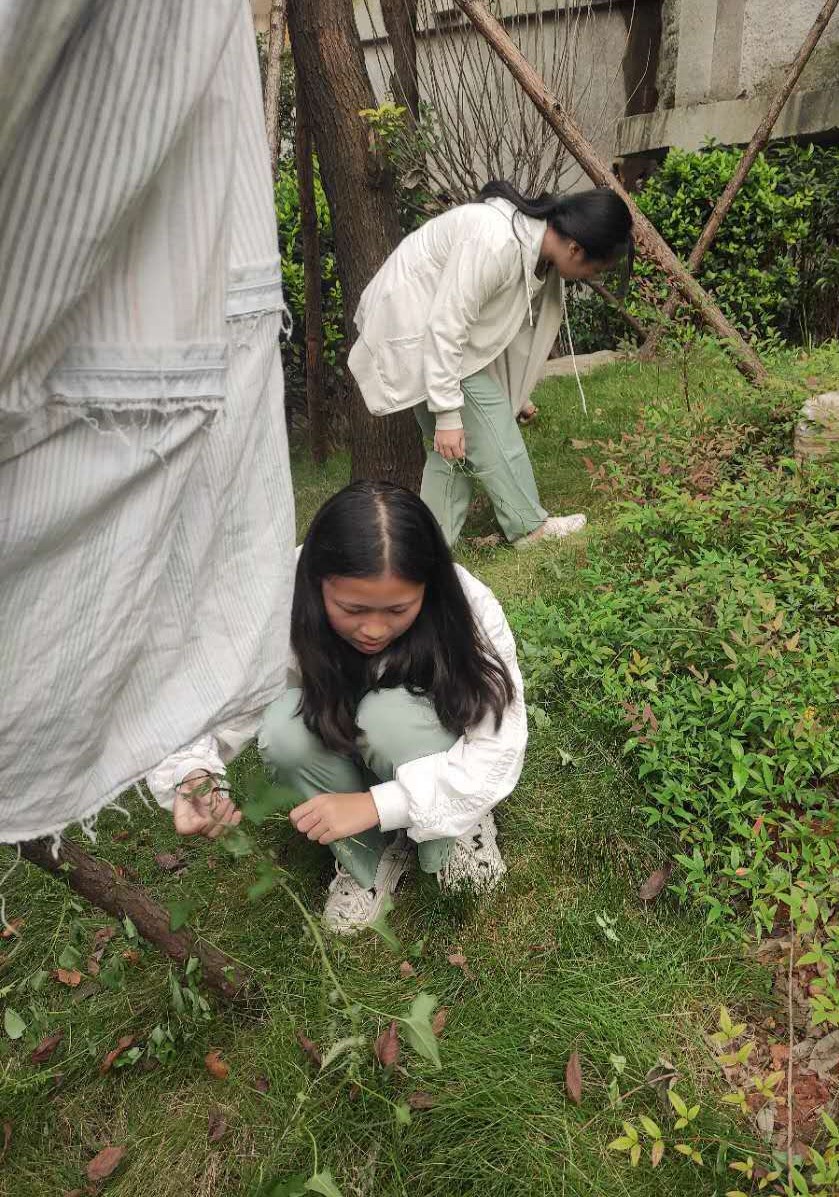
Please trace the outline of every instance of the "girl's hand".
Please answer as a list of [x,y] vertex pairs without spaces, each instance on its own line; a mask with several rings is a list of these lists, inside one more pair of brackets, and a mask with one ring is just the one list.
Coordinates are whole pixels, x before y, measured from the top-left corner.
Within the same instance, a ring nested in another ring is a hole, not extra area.
[[465,456],[465,431],[461,428],[449,430],[436,430],[434,438],[434,450],[446,460],[463,460]]
[[359,834],[377,825],[379,821],[378,812],[370,791],[353,793],[327,793],[318,795],[294,808],[290,813],[289,817],[296,830],[311,840],[324,844]]
[[201,834],[210,839],[218,838],[229,826],[236,826],[243,816],[230,799],[227,789],[220,785],[220,778],[203,770],[196,770],[189,774],[177,788],[173,809],[174,824],[177,832],[182,835]]

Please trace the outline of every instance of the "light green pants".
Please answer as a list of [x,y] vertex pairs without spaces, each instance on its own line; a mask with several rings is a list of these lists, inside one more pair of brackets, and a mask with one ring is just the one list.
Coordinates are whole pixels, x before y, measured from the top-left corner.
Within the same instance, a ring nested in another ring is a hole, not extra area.
[[[479,372],[461,382],[464,399],[462,413],[466,450],[466,462],[447,461],[429,447],[422,482],[421,497],[436,517],[450,546],[456,542],[467,516],[473,489],[473,475],[481,481],[492,503],[498,523],[507,539],[512,542],[540,527],[548,516],[540,503],[532,467],[509,399],[487,373]],[[415,411],[425,439],[433,441],[436,420],[425,405],[418,405]]]
[[[296,714],[301,692],[293,688],[267,708],[259,735],[259,749],[268,772],[279,782],[289,786],[305,800],[322,793],[349,793],[367,790],[372,784],[392,780],[398,765],[449,749],[458,738],[443,728],[430,701],[400,688],[368,693],[358,707],[357,722],[363,733],[358,745],[359,762],[332,751],[305,727],[302,717]],[[382,853],[392,837],[375,828],[356,836],[329,845],[336,857],[364,889],[372,887]],[[418,843],[419,866],[426,872],[437,873],[447,860],[452,840],[443,839]]]

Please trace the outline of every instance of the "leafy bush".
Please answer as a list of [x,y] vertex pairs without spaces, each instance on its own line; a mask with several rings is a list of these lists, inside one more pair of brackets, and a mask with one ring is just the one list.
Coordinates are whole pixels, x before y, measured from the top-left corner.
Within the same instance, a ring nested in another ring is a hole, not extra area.
[[[643,425],[618,445],[601,446],[609,464],[589,463],[593,480],[617,498],[616,533],[590,543],[587,562],[573,592],[561,592],[556,601],[521,605],[513,611],[531,703],[568,702],[624,740],[645,793],[643,815],[678,842],[675,889],[704,903],[709,919],[733,927],[747,902],[759,933],[792,917],[828,921],[839,896],[839,843],[835,809],[839,786],[839,620],[839,510],[836,503],[839,465],[801,468],[787,457],[792,408],[767,412],[765,400],[721,421],[706,408],[697,409],[683,427],[673,408],[646,413]],[[835,977],[839,940],[834,937],[828,978]],[[839,1006],[827,1005],[823,1016],[839,1023]]]
[[[759,155],[701,267],[699,277],[737,327],[753,340],[817,340],[836,335],[839,319],[839,147],[781,144]],[[636,198],[638,205],[677,254],[685,261],[740,159],[740,150],[712,145],[696,153],[673,149]],[[618,343],[627,334],[623,320],[598,297],[587,294],[570,307],[572,326],[581,351]],[[666,282],[649,264],[640,261],[636,269],[642,289],[660,302],[667,294]],[[631,292],[628,307],[644,321],[651,314],[636,283]]]

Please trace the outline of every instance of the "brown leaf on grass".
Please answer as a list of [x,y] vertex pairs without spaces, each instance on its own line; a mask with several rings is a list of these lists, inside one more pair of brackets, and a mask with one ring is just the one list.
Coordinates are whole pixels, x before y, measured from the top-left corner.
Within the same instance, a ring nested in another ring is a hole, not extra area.
[[448,1008],[442,1005],[436,1012],[432,1021],[432,1032],[438,1039],[442,1034],[446,1024],[448,1013]]
[[592,443],[590,440],[580,439],[571,439],[570,442],[571,447],[576,450],[580,450],[590,448]]
[[257,1091],[263,1094],[267,1094],[270,1089],[270,1084],[267,1078],[263,1076],[255,1078],[254,1086]]
[[388,1027],[379,1035],[374,1044],[374,1052],[378,1061],[383,1068],[393,1067],[398,1061],[400,1056],[400,1043],[397,1024],[394,1019]]
[[104,1075],[109,1072],[118,1058],[127,1050],[134,1045],[136,1038],[134,1035],[128,1035],[120,1038],[116,1048],[108,1052],[104,1058],[99,1068],[100,1075]]
[[154,858],[157,865],[165,872],[172,873],[184,870],[185,866],[183,859],[180,855],[172,853],[157,853]]
[[451,954],[447,957],[448,963],[454,967],[460,968],[466,979],[474,979],[468,964],[467,958],[461,952]]
[[63,1031],[60,1030],[44,1038],[32,1052],[30,1058],[32,1063],[36,1064],[40,1064],[49,1060],[53,1054],[56,1048],[63,1038]]
[[228,1124],[223,1112],[219,1109],[214,1107],[209,1110],[208,1117],[208,1142],[213,1143],[218,1142],[224,1135],[228,1128]]
[[651,1151],[651,1164],[652,1168],[657,1168],[660,1164],[664,1154],[665,1144],[663,1139],[658,1139],[653,1143]]
[[135,949],[128,949],[122,952],[122,959],[126,961],[127,964],[134,965],[140,961],[140,953]]
[[679,1073],[673,1064],[664,1057],[660,1057],[657,1062],[645,1075],[645,1083],[656,1091],[669,1110],[669,1100],[666,1095],[679,1078]]
[[312,1065],[319,1071],[322,1066],[322,1056],[319,1048],[312,1040],[305,1036],[302,1032],[298,1031],[296,1035],[297,1042]]
[[216,857],[212,856],[207,856],[204,863],[206,868],[210,871],[214,871],[217,867],[218,862]]
[[19,935],[21,930],[25,923],[25,919],[22,917],[10,920],[0,933],[0,938],[6,940]]
[[409,1108],[414,1111],[431,1109],[435,1104],[435,1098],[429,1093],[422,1091],[416,1091],[408,1096],[406,1100]]
[[404,979],[412,977],[416,975],[414,967],[407,961],[403,961],[400,966],[400,976]]
[[108,1179],[119,1165],[126,1151],[124,1146],[104,1148],[87,1166],[87,1179],[93,1183]]
[[88,967],[87,971],[92,975],[98,975],[99,969],[99,965],[106,949],[108,943],[116,934],[116,928],[107,926],[99,928],[95,934],[90,954],[88,960]]
[[648,902],[653,900],[661,894],[668,882],[673,870],[673,864],[669,862],[662,867],[654,871],[641,886],[639,890],[639,898],[643,901]]
[[839,1031],[833,1031],[819,1040],[814,1047],[810,1056],[809,1066],[816,1074],[820,1080],[824,1080],[839,1063]]
[[361,1093],[361,1089],[359,1085],[354,1083],[350,1087],[348,1091],[348,1099],[352,1102],[357,1100]]
[[93,956],[88,958],[86,970],[91,977],[97,977],[101,970],[99,961]]
[[230,1070],[229,1065],[220,1059],[220,1049],[212,1049],[205,1057],[205,1067],[210,1075],[219,1080],[226,1080],[229,1075]]
[[88,999],[100,992],[100,987],[97,981],[93,980],[88,980],[78,987],[72,995],[72,1002],[77,1003]]
[[123,829],[113,833],[112,838],[113,842],[126,842],[130,837],[131,833],[129,829]]
[[821,389],[821,382],[819,378],[814,376],[811,376],[804,379],[804,383],[808,388],[816,390]]
[[582,1097],[582,1071],[580,1058],[578,1053],[575,1049],[571,1054],[566,1067],[565,1078],[566,1091],[569,1098],[575,1104],[580,1105]]
[[54,979],[60,983],[72,988],[77,987],[81,981],[81,973],[75,969],[70,970],[59,968],[53,974]]
[[2,1148],[0,1148],[0,1161],[4,1158],[7,1152],[11,1142],[13,1131],[12,1123],[6,1120],[3,1124],[3,1139]]

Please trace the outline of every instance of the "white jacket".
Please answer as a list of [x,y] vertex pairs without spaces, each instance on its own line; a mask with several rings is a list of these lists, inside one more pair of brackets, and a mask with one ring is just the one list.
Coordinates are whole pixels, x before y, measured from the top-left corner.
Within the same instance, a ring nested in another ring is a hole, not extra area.
[[[466,732],[449,750],[407,762],[397,769],[395,779],[370,787],[383,831],[405,828],[415,842],[463,835],[515,788],[522,769],[527,738],[526,710],[514,639],[502,609],[490,590],[460,566],[456,566],[463,590],[481,629],[509,670],[515,697],[507,708],[497,733],[492,713]],[[219,730],[167,758],[146,780],[150,790],[161,806],[172,809],[175,787],[195,768],[222,775],[226,765],[258,731],[261,719],[256,715]],[[296,665],[293,661],[289,671],[295,684]]]
[[[564,286],[555,271],[549,270],[544,281],[535,274],[547,222],[527,217],[506,200],[496,199],[458,206],[427,222],[401,242],[364,290],[354,319],[359,334],[347,361],[372,415],[388,415],[424,402],[435,415],[438,429],[461,427],[462,380],[489,367],[518,412],[538,379],[559,330],[563,312]],[[534,300],[539,294],[538,319],[534,318]]]

